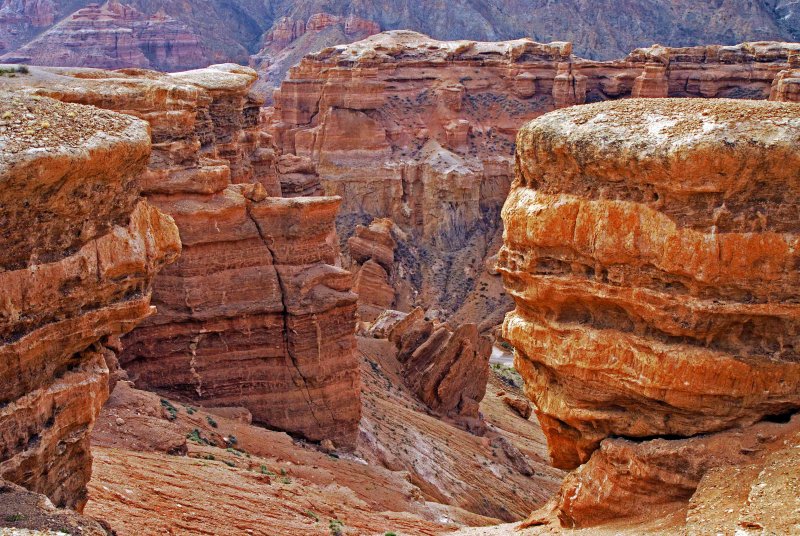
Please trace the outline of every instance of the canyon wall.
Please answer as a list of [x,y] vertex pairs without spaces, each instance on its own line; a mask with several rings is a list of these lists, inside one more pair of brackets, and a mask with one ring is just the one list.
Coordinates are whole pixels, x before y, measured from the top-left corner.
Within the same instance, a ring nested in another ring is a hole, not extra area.
[[260,127],[260,99],[251,92],[256,72],[240,66],[224,65],[169,75],[144,71],[34,70],[25,85],[38,87],[37,94],[122,111],[146,119],[151,124],[153,148],[147,171],[139,181],[150,202],[175,218],[184,247],[181,258],[155,279],[153,301],[159,312],[126,338],[120,363],[137,385],[179,400],[209,406],[244,406],[253,413],[253,421],[318,441],[329,438],[339,447],[353,447],[360,416],[359,375],[354,336],[356,303],[351,274],[341,267],[334,221],[341,201],[336,197],[281,198],[272,143]]
[[0,478],[48,496],[55,505],[81,509],[86,501],[86,485],[91,475],[90,432],[109,391],[109,367],[115,366],[120,348],[118,338],[154,312],[151,306],[152,280],[161,267],[177,258],[181,243],[174,222],[140,197],[139,178],[145,169],[150,150],[148,124],[132,117],[2,90],[0,108],[0,246],[4,250],[0,269]]
[[482,328],[500,323],[503,313],[511,307],[490,267],[500,244],[499,212],[511,185],[515,135],[520,125],[547,112],[571,105],[637,96],[721,97],[767,99],[777,75],[789,67],[789,56],[800,50],[799,44],[769,42],[683,48],[654,47],[633,51],[625,60],[598,62],[575,57],[570,43],[539,44],[526,39],[494,43],[466,41],[441,42],[411,31],[386,32],[356,43],[329,48],[302,59],[275,93],[270,128],[282,158],[293,164],[278,176],[287,191],[318,189],[344,199],[337,227],[343,238],[353,236],[359,246],[359,230],[377,218],[391,219],[395,246],[393,266],[383,266],[396,292],[393,299],[386,295],[383,275],[373,263],[361,269],[363,252],[350,253],[371,289],[381,288],[380,302],[405,311],[418,304],[432,315],[461,322],[485,322]]
[[800,312],[798,308],[798,224],[800,108],[797,104],[747,101],[650,99],[588,105],[550,113],[522,127],[518,139],[516,181],[503,211],[505,239],[497,266],[517,307],[505,320],[502,333],[515,347],[515,360],[548,440],[551,458],[556,467],[572,469],[586,463],[567,479],[555,507],[564,526],[582,526],[632,514],[642,506],[689,499],[706,472],[717,466],[753,461],[798,430],[789,416],[800,408]]
[[[91,4],[79,10],[17,49],[0,56],[0,62],[65,67],[76,67],[89,66],[97,68],[112,69],[127,67],[150,68],[172,71],[208,65],[207,52],[201,47],[198,35],[186,25],[160,11],[150,17],[131,7],[113,0],[103,5]],[[48,10],[49,18],[31,20],[31,26],[41,27],[52,21],[52,10]]]

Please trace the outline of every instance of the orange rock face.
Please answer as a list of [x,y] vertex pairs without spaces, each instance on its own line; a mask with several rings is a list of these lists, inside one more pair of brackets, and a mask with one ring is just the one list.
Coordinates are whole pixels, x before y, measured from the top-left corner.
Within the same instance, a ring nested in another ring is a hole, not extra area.
[[0,109],[3,153],[0,159],[0,246],[5,251],[0,268],[0,477],[47,496],[58,506],[83,508],[91,467],[88,436],[108,393],[108,362],[116,361],[116,338],[153,313],[150,303],[153,275],[180,252],[180,240],[174,222],[139,197],[138,177],[144,172],[150,148],[147,124],[130,117],[3,91]]
[[789,69],[779,72],[773,83],[770,95],[770,100],[776,101],[793,102],[800,102],[800,53],[790,56],[789,61]]
[[[418,304],[442,317],[474,323],[511,308],[509,300],[484,289],[494,289],[484,261],[497,252],[500,232],[497,215],[511,185],[515,133],[524,122],[560,107],[632,96],[687,96],[767,98],[775,75],[788,66],[788,58],[798,46],[786,43],[746,43],[741,45],[680,48],[654,47],[636,50],[623,60],[600,62],[574,57],[570,43],[541,44],[528,40],[487,43],[468,41],[437,41],[412,32],[386,32],[352,44],[332,47],[302,59],[274,95],[275,106],[270,128],[283,158],[297,158],[308,164],[301,177],[296,173],[280,174],[281,184],[318,184],[325,193],[344,198],[337,228],[345,238],[375,218],[390,218],[405,235],[397,244],[393,282],[397,294],[410,295],[408,306],[393,305],[406,310]],[[401,283],[415,292],[399,292]]]
[[356,303],[351,274],[341,267],[334,223],[340,201],[330,197],[280,199],[281,188],[275,167],[300,170],[303,162],[277,161],[271,141],[260,129],[260,100],[250,92],[257,75],[250,69],[231,64],[169,75],[139,71],[111,72],[83,70],[56,76],[50,71],[34,71],[32,84],[44,86],[36,91],[65,100],[125,111],[150,121],[154,149],[141,184],[150,201],[176,220],[184,247],[181,258],[155,280],[153,301],[159,312],[126,338],[120,364],[139,385],[181,400],[209,406],[242,406],[252,413],[253,421],[319,441],[330,438],[339,447],[353,446],[360,416],[359,377],[354,338]]
[[[735,459],[739,438],[746,442],[758,434],[759,421],[800,409],[800,369],[796,352],[800,320],[797,305],[798,221],[800,106],[794,104],[660,99],[620,101],[553,112],[523,127],[518,138],[518,176],[503,213],[506,231],[497,266],[517,306],[506,318],[502,334],[516,347],[515,360],[546,436],[554,465],[568,469],[587,463],[566,481],[556,507],[564,526],[583,526],[634,514],[639,505],[663,505],[688,500],[705,473],[722,462],[713,445],[727,445]],[[754,425],[752,434],[726,431]],[[765,431],[762,443],[781,443]],[[677,440],[708,433],[708,438]]]
[[800,134],[800,109],[794,105],[721,101],[627,101],[554,112],[526,126],[519,135],[519,177],[504,209],[505,244],[497,264],[518,307],[506,320],[503,335],[517,347],[516,360],[549,438],[555,464],[569,468],[585,462],[604,437],[688,436],[755,422],[763,417],[799,406],[800,369],[794,352],[799,316],[794,304],[797,279],[797,173],[800,163],[794,148]]

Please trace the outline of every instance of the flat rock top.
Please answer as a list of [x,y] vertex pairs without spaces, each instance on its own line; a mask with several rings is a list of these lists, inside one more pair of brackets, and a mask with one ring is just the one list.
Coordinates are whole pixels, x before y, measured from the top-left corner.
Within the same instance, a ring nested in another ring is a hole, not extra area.
[[[99,134],[109,137],[125,137],[147,134],[146,128],[142,122],[132,117],[87,106],[63,103],[52,99],[25,95],[18,92],[0,91],[0,166],[14,159],[15,155],[33,150],[47,151],[55,148],[62,149],[80,149],[86,147],[87,143]],[[134,126],[138,127],[138,132],[129,131]]]
[[394,30],[376,34],[358,42],[331,47],[311,56],[318,60],[342,60],[359,61],[380,59],[384,61],[422,59],[427,60],[468,59],[472,57],[499,55],[506,58],[516,57],[525,52],[530,52],[549,58],[570,58],[572,51],[572,44],[568,42],[554,42],[547,44],[537,43],[528,38],[507,41],[485,42],[464,40],[452,41],[440,41],[420,33],[408,30]]
[[[573,154],[575,166],[617,162],[637,167],[648,162],[665,164],[664,160],[682,159],[693,153],[706,154],[711,150],[760,153],[777,151],[794,153],[800,142],[800,104],[774,102],[720,99],[626,99],[563,109],[549,113],[527,124],[520,130],[521,151],[534,150],[536,146],[558,148],[556,152],[537,151],[540,159],[563,159],[564,153]],[[786,163],[774,162],[777,167]]]

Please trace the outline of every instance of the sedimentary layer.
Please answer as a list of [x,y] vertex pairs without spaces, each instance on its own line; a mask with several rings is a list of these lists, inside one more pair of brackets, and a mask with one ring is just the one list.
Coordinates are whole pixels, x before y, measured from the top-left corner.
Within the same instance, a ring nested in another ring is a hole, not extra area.
[[127,337],[120,364],[139,385],[184,400],[212,406],[244,406],[251,411],[256,422],[316,440],[330,439],[340,446],[353,446],[360,416],[359,377],[354,338],[356,301],[350,273],[341,268],[334,221],[341,201],[333,197],[282,199],[274,148],[268,135],[261,131],[259,107],[262,101],[250,91],[257,75],[250,69],[232,64],[168,75],[148,71],[36,70],[24,83],[40,94],[121,111],[146,119],[151,127],[153,152],[140,184],[150,202],[175,218],[184,247],[181,258],[156,279],[153,302],[160,312]]
[[800,165],[795,148],[800,135],[800,108],[793,104],[720,101],[635,100],[569,109],[544,116],[523,128],[518,139],[518,177],[504,209],[505,236],[498,266],[517,307],[505,320],[504,336],[516,346],[516,364],[524,377],[549,441],[555,465],[570,468],[585,462],[604,437],[692,436],[747,424],[800,407],[800,366],[797,354],[798,172]]
[[151,148],[147,124],[128,116],[3,91],[0,107],[0,247],[5,252],[0,263],[0,437],[0,477],[47,496],[58,506],[82,508],[86,500],[86,485],[91,473],[89,434],[108,393],[108,362],[115,362],[119,337],[154,312],[150,306],[153,275],[180,253],[180,238],[173,221],[141,198],[137,180],[144,171]]
[[389,218],[396,226],[395,270],[391,278],[397,296],[410,296],[398,309],[418,305],[443,318],[454,318],[459,322],[499,323],[501,315],[511,306],[485,262],[499,249],[498,213],[511,184],[515,135],[521,124],[556,108],[628,97],[718,97],[766,99],[771,91],[789,95],[791,90],[772,90],[773,80],[790,66],[789,58],[800,48],[798,44],[762,42],[736,45],[675,48],[656,46],[636,50],[623,60],[600,62],[578,58],[567,41],[543,44],[526,39],[492,43],[469,41],[438,41],[413,32],[393,30],[356,43],[328,48],[303,58],[275,93],[270,130],[288,168],[279,178],[290,190],[320,187],[327,195],[339,195],[344,199],[337,227],[344,239],[375,218]]

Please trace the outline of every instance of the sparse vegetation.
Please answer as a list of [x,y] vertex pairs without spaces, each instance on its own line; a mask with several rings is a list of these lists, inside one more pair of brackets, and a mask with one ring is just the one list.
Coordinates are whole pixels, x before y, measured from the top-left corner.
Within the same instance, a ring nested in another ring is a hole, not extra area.
[[7,76],[12,78],[19,74],[25,75],[30,73],[28,66],[23,65],[12,67],[4,67],[0,68],[0,76]]
[[513,367],[497,363],[491,364],[491,369],[500,380],[507,385],[516,388],[522,388],[523,383],[522,377]]
[[314,521],[318,523],[320,521],[320,517],[316,514],[313,512],[309,510],[307,510],[304,512],[307,517],[314,519]]
[[385,533],[384,536],[398,536],[398,534],[390,531]]
[[195,407],[183,405],[186,410],[188,415],[193,415],[197,411]]
[[23,521],[26,519],[26,516],[20,513],[15,513],[17,514],[12,514],[8,515],[5,517],[5,521],[11,523]]
[[339,520],[331,520],[329,523],[329,528],[332,536],[343,536],[344,523]]
[[282,477],[281,480],[282,483],[287,485],[292,483],[292,480],[288,477]]
[[165,399],[161,399],[161,404],[162,408],[164,408],[167,413],[167,419],[171,421],[176,421],[179,410],[175,406]]
[[213,444],[212,442],[202,436],[200,431],[196,428],[186,436],[188,440],[200,445],[212,446]]
[[266,465],[262,464],[260,467],[260,470],[261,474],[267,475],[270,476],[276,476],[274,472],[269,471]]
[[236,465],[233,461],[225,460],[224,462],[227,466],[232,467],[236,467]]
[[209,425],[213,428],[218,428],[218,424],[211,416],[207,416],[206,419]]

